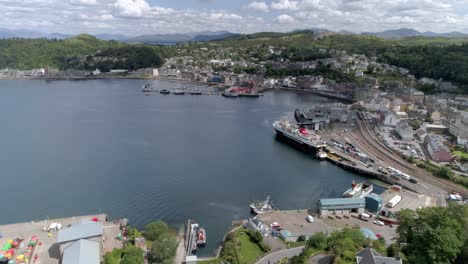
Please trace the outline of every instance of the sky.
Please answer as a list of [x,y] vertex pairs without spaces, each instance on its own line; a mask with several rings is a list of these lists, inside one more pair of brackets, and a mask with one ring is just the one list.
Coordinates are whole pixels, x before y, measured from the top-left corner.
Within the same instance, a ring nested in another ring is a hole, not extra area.
[[50,33],[56,32],[68,34],[88,33],[93,34],[106,33],[132,36],[148,34],[197,32],[206,31],[227,31],[239,33],[250,33],[264,31],[279,31],[283,32],[300,29],[324,28],[335,31],[344,30],[355,32],[372,32],[402,28],[413,28],[420,31],[449,32],[454,31],[468,32],[468,0],[270,0],[266,1],[260,0],[0,0],[0,28],[13,29],[30,29]]

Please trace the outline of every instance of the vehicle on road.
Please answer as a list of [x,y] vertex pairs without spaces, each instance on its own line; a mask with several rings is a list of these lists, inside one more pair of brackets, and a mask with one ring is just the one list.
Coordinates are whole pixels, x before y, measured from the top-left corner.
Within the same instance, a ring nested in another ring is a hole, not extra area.
[[373,221],[373,223],[380,226],[384,226],[384,222],[381,221],[376,219],[376,220]]

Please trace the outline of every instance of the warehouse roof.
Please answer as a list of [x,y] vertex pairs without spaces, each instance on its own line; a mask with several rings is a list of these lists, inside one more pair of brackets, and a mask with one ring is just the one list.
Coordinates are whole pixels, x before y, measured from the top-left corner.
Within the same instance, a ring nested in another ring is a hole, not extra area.
[[80,239],[84,239],[103,235],[103,227],[102,223],[89,221],[81,221],[81,222],[74,224],[70,228],[61,229],[58,234],[58,243],[63,243],[75,241]]
[[99,243],[92,241],[82,239],[75,242],[66,248],[64,250],[62,264],[100,264],[100,248]]
[[327,206],[346,205],[365,204],[365,199],[363,198],[333,198],[331,199],[320,199],[320,204],[323,206]]
[[383,200],[378,194],[373,193],[369,194],[366,198],[369,198],[374,200],[378,202],[383,202]]

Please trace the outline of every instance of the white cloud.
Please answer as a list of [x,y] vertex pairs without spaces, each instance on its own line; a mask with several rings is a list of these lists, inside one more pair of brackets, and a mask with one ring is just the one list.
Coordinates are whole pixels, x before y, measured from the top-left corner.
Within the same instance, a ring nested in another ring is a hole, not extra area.
[[269,12],[269,7],[267,3],[266,2],[258,1],[253,1],[255,2],[251,2],[248,6],[247,4],[247,8],[252,10],[255,11],[265,12]]
[[[47,32],[59,32],[73,34],[84,32],[94,34],[101,33],[140,34],[192,32],[210,30],[223,30],[246,33],[262,31],[287,31],[302,28],[326,28],[332,30],[348,30],[356,32],[367,31],[379,31],[407,27],[422,31],[430,30],[437,32],[463,31],[468,33],[468,19],[467,0],[270,0],[250,0],[238,8],[255,11],[255,16],[241,14],[227,5],[222,9],[214,8],[224,1],[217,0],[213,5],[204,5],[200,7],[185,8],[179,4],[175,5],[166,0],[163,8],[152,3],[160,3],[164,1],[145,0],[0,0],[0,28],[20,29],[35,28]],[[263,11],[274,11],[275,15],[267,14]],[[186,1],[176,1],[181,4]]]
[[285,14],[280,14],[282,15],[277,16],[276,21],[280,24],[292,24],[297,22],[297,20],[289,15]]
[[95,5],[97,4],[97,0],[70,0],[71,5],[72,4],[79,5]]
[[150,5],[144,0],[117,0],[114,5],[115,10],[115,14],[118,16],[135,18],[142,17],[149,13],[151,9]]
[[285,0],[279,0],[279,2],[275,2],[271,3],[271,8],[275,10],[289,10],[293,11],[298,9],[299,2],[295,1]]

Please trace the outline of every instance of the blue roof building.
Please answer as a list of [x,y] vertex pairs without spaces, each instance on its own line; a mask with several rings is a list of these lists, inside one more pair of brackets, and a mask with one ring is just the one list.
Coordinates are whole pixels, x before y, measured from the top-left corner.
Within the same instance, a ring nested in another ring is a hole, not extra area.
[[366,207],[366,209],[370,211],[370,212],[377,213],[381,211],[382,209],[383,203],[383,199],[378,195],[374,193],[372,193],[365,197]]
[[365,208],[365,198],[334,198],[330,199],[319,199],[319,211],[322,216],[331,215],[340,215],[354,213],[363,213]]

